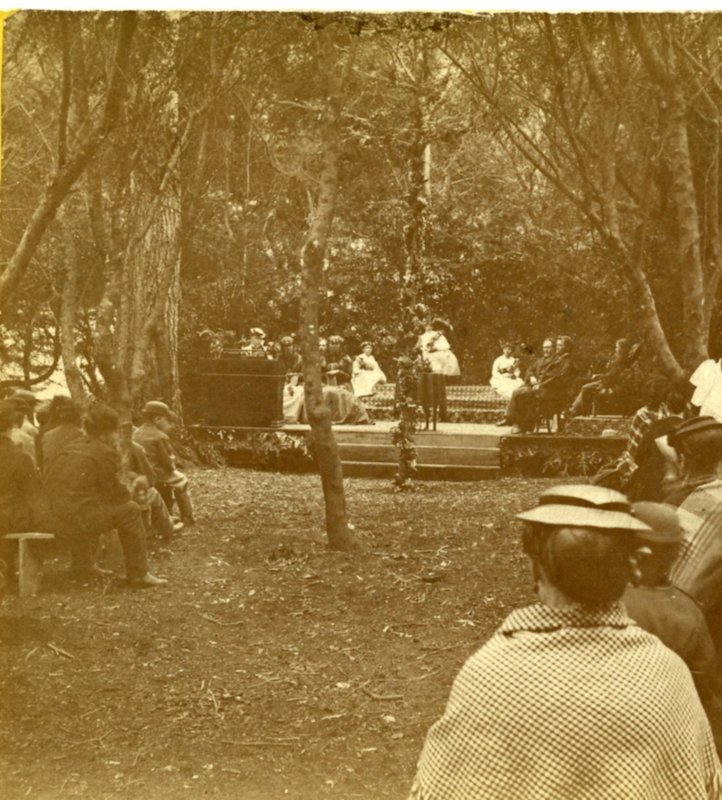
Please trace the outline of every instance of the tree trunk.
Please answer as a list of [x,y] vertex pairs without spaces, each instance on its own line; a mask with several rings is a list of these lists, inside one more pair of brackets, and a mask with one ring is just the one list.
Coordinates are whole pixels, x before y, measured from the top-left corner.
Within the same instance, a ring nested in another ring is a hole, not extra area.
[[14,252],[0,276],[0,309],[12,300],[14,293],[23,277],[48,226],[52,222],[59,207],[79,177],[93,158],[118,118],[126,81],[131,42],[137,23],[137,14],[133,12],[122,12],[117,43],[113,56],[112,69],[103,109],[99,120],[80,142],[75,153],[61,164],[50,177],[41,198],[32,215]]
[[322,127],[322,157],[318,196],[301,252],[300,338],[303,361],[306,412],[311,426],[325,501],[326,528],[329,548],[348,552],[357,548],[357,543],[348,524],[341,461],[332,428],[331,412],[323,400],[320,357],[318,345],[319,298],[327,242],[334,214],[338,185],[338,168],[340,144],[340,114],[342,102],[342,81],[334,80],[335,60],[332,56],[333,45],[329,38],[328,28],[318,32],[327,72],[323,79],[330,84]]
[[688,369],[692,370],[708,357],[707,343],[708,333],[706,326],[704,278],[700,242],[700,230],[694,181],[690,161],[686,117],[686,103],[681,89],[676,82],[669,89],[670,107],[668,113],[669,145],[669,160],[672,179],[672,192],[675,202],[679,241],[679,270],[683,291],[684,325],[687,333],[684,360]]
[[76,402],[80,402],[86,398],[87,394],[78,365],[78,359],[75,341],[75,332],[77,313],[77,289],[78,255],[73,234],[69,220],[63,220],[63,231],[65,266],[58,319],[59,333],[64,376],[71,396]]

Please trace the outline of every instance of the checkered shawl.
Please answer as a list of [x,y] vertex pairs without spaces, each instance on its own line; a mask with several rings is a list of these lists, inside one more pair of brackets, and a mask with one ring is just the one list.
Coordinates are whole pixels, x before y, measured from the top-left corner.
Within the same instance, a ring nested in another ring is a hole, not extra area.
[[591,611],[575,605],[557,610],[538,604],[512,612],[489,641],[468,660],[455,680],[444,715],[429,730],[411,792],[411,800],[687,800],[722,797],[722,778],[710,729],[689,672],[681,659],[654,637],[636,626],[617,603]]
[[678,558],[670,574],[672,582],[691,595],[705,608],[718,604],[722,594],[722,479],[717,479],[695,489],[679,507],[678,512],[684,532],[684,537]]

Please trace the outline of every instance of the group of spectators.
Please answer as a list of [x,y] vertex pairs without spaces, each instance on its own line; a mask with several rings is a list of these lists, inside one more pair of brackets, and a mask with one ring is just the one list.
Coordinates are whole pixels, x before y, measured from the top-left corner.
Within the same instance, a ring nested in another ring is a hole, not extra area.
[[614,353],[602,372],[583,378],[573,358],[571,338],[565,335],[543,341],[541,356],[531,361],[522,377],[520,359],[514,355],[514,346],[509,341],[503,344],[503,352],[493,363],[490,384],[508,404],[504,415],[498,424],[502,426],[511,425],[513,434],[533,431],[541,420],[563,415],[568,418],[588,414],[594,410],[600,401],[614,398],[623,411],[633,397],[629,379],[632,374],[639,347],[626,338],[616,341]]
[[[111,573],[96,564],[100,536],[115,529],[122,547],[128,582],[134,588],[154,587],[168,582],[150,572],[148,565],[148,545],[152,542],[167,543],[185,526],[194,522],[187,477],[179,470],[169,434],[177,419],[165,402],[149,401],[143,409],[141,424],[133,429],[126,469],[121,462],[120,420],[116,410],[97,402],[84,411],[69,396],[57,395],[49,403],[39,404],[31,391],[19,390],[0,402],[0,534],[33,531],[53,532],[60,545],[70,551],[72,577],[80,581]],[[0,566],[4,580],[8,576],[10,556],[6,548]]]
[[428,732],[411,793],[412,800],[440,800],[451,797],[483,800],[510,797],[526,800],[567,797],[612,798],[721,798],[722,696],[722,422],[711,415],[666,416],[661,399],[653,408],[645,407],[622,461],[624,481],[641,497],[652,484],[649,474],[638,484],[631,479],[646,466],[638,444],[661,418],[669,420],[666,432],[657,437],[667,460],[667,469],[657,474],[656,495],[666,502],[640,500],[632,504],[625,494],[603,485],[560,486],[542,493],[538,507],[517,515],[524,523],[523,548],[530,562],[539,603],[512,612],[489,641],[470,657],[455,680],[445,712]]

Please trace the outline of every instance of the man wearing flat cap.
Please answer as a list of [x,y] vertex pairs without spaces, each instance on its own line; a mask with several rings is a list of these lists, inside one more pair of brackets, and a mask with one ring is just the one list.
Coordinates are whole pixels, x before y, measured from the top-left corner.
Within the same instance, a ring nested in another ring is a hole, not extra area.
[[173,501],[177,503],[183,523],[189,525],[194,523],[193,511],[188,488],[188,477],[177,469],[175,455],[169,434],[176,420],[176,416],[166,404],[160,401],[151,401],[146,403],[143,412],[144,423],[133,432],[133,441],[142,446],[155,474],[155,487],[163,498],[170,513],[172,513]]
[[721,797],[722,774],[710,728],[688,669],[678,656],[628,618],[620,601],[631,573],[637,533],[650,527],[633,515],[625,496],[612,490],[587,485],[557,487],[543,493],[538,507],[518,516],[524,522],[523,549],[530,559],[539,603],[512,612],[489,641],[470,657],[456,678],[444,714],[428,733],[411,793],[413,800],[531,800],[632,798],[701,800]]

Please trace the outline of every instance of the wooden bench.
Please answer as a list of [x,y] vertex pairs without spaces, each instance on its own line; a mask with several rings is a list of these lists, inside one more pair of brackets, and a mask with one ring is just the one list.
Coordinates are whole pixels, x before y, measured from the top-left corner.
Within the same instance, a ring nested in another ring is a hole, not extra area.
[[31,541],[47,541],[55,539],[54,534],[38,532],[7,533],[4,539],[17,541],[18,546],[17,557],[18,593],[20,597],[36,595],[39,590],[42,577],[42,563],[33,552]]

